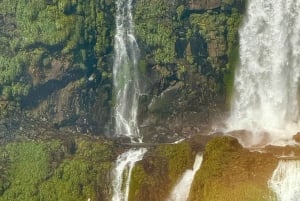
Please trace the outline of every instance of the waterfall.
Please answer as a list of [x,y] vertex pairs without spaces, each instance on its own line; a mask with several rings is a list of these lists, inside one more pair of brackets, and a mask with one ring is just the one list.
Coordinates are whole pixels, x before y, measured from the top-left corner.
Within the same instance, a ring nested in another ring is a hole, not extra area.
[[[115,135],[119,137],[122,136],[130,137],[132,143],[142,142],[142,138],[139,133],[137,122],[138,101],[140,92],[139,77],[138,69],[139,49],[134,34],[134,26],[132,16],[132,0],[116,0],[116,29],[114,49],[115,55],[113,69],[113,75],[115,99]],[[113,174],[114,178],[113,183],[113,194],[112,201],[128,201],[131,173],[136,162],[141,160],[147,150],[144,147],[139,149],[131,149],[124,153],[118,156]]]
[[128,199],[130,182],[131,174],[133,168],[136,162],[142,160],[143,156],[147,150],[143,148],[135,150],[136,149],[131,149],[128,151],[120,155],[119,156],[116,162],[116,167],[114,171],[114,178],[113,185],[114,187],[113,192],[113,196],[112,201],[127,201]]
[[300,0],[250,0],[245,21],[239,32],[240,36],[240,67],[237,71],[235,77],[235,93],[233,99],[231,113],[227,123],[227,130],[248,130],[253,132],[254,136],[252,143],[258,143],[262,140],[260,136],[266,133],[271,136],[268,143],[281,144],[286,144],[299,130],[299,113],[298,90],[300,67]]
[[116,29],[114,49],[115,55],[113,69],[113,75],[115,99],[115,132],[116,136],[125,136],[130,137],[132,141],[138,139],[140,142],[141,138],[137,124],[137,120],[138,100],[140,91],[138,67],[139,49],[134,34],[134,26],[132,16],[132,0],[116,0]]
[[300,161],[294,160],[283,160],[281,161],[280,161],[269,182],[269,186],[275,193],[278,200],[279,201],[299,201],[300,199]]
[[190,170],[186,170],[181,178],[172,191],[167,201],[185,201],[188,199],[189,193],[194,177],[196,173],[199,169],[202,163],[203,157],[203,155],[201,154],[197,154],[195,160],[193,167],[194,168]]

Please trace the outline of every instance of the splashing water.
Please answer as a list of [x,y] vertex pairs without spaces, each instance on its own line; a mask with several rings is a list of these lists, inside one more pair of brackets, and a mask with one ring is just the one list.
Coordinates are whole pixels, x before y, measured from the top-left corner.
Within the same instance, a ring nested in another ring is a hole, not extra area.
[[[113,72],[114,87],[116,98],[115,105],[115,136],[125,136],[130,138],[132,143],[138,142],[142,142],[142,136],[140,136],[137,121],[138,102],[140,91],[138,68],[139,50],[134,34],[134,28],[132,16],[132,0],[116,0],[116,29],[114,49],[115,53]],[[139,149],[132,149],[118,156],[113,174],[114,175],[113,186],[113,194],[112,201],[127,201],[128,199],[131,175],[132,170],[136,162],[142,160],[143,157],[147,150],[144,147]]]
[[197,154],[195,160],[192,170],[188,170],[184,173],[182,177],[176,185],[172,191],[170,197],[166,200],[169,201],[185,201],[188,199],[189,193],[194,177],[196,173],[199,169],[202,163],[203,157],[203,155],[201,154]]
[[132,0],[118,0],[116,3],[116,29],[114,49],[115,55],[113,69],[114,90],[116,95],[115,118],[115,134],[118,136],[126,136],[131,138],[131,140],[141,139],[141,138],[137,124],[137,119],[138,101],[140,92],[138,68],[139,50],[134,34],[134,28],[132,16]]
[[143,156],[146,152],[147,150],[143,148],[139,149],[130,149],[129,151],[125,152],[119,156],[116,162],[116,167],[114,171],[114,178],[113,185],[114,187],[113,192],[113,196],[112,201],[127,201],[128,199],[129,191],[129,187],[132,170],[136,162],[142,160]]
[[269,186],[275,193],[278,200],[279,201],[299,201],[300,199],[300,161],[294,160],[283,160],[281,161],[280,161],[269,182]]
[[245,22],[240,31],[240,67],[237,71],[235,77],[235,93],[233,99],[231,114],[227,122],[228,130],[248,130],[253,132],[254,136],[251,143],[258,143],[262,140],[260,136],[264,133],[269,133],[271,138],[268,143],[279,144],[286,144],[291,138],[295,134],[300,130],[299,117],[298,88],[300,69],[300,0],[250,0]]

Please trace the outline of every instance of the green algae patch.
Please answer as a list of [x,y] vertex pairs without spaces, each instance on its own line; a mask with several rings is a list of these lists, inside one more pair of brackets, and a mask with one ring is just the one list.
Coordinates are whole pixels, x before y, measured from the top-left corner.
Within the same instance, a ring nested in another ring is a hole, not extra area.
[[207,144],[204,154],[202,166],[195,176],[190,193],[189,201],[241,201],[239,200],[248,201],[268,201],[273,196],[268,187],[267,183],[271,176],[273,171],[276,167],[277,163],[277,159],[273,155],[255,152],[251,152],[241,146],[235,138],[229,137],[216,137]]
[[109,174],[112,168],[114,155],[112,151],[112,144],[101,140],[81,139],[75,139],[68,144],[64,141],[60,140],[53,140],[46,142],[37,142],[31,141],[10,143],[4,146],[0,151],[1,158],[0,159],[1,163],[0,172],[0,201],[8,200],[21,201],[27,200],[38,201],[63,201],[86,200],[89,198],[93,200],[109,200],[110,186],[110,181]]
[[161,201],[166,199],[169,194],[171,190],[178,180],[182,174],[186,169],[192,168],[193,163],[195,154],[188,143],[184,142],[179,144],[169,145],[161,145],[153,150],[148,151],[143,160],[137,163],[133,170],[132,175],[130,187],[129,201],[136,201],[140,200],[147,201]]

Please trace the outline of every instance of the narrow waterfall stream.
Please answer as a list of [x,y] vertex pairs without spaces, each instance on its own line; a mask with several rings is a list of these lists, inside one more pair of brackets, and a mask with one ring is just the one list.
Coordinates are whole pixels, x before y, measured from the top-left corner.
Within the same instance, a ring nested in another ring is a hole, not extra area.
[[131,141],[139,141],[143,140],[139,134],[139,130],[137,124],[138,98],[139,100],[140,91],[138,67],[139,53],[139,49],[134,34],[134,28],[132,16],[132,0],[116,0],[116,30],[114,47],[115,55],[113,69],[113,77],[115,96],[115,136],[126,136],[132,139]]
[[124,153],[119,156],[116,162],[116,166],[114,174],[115,178],[113,182],[114,189],[112,201],[127,201],[128,199],[129,191],[129,187],[132,169],[137,161],[143,160],[142,159],[144,154],[147,150],[142,148],[137,150],[131,149]]
[[201,154],[197,154],[195,160],[193,167],[193,169],[186,170],[181,178],[172,191],[167,201],[187,201],[189,194],[190,189],[195,175],[196,173],[200,168],[202,163],[203,157],[203,155]]
[[[142,137],[139,132],[137,121],[138,101],[140,93],[139,76],[138,70],[139,50],[134,34],[134,26],[132,16],[132,0],[116,0],[116,29],[114,49],[115,55],[113,69],[113,74],[115,98],[115,136],[119,137],[124,136],[129,137],[132,143],[142,142]],[[131,149],[124,153],[118,156],[113,173],[114,177],[113,184],[113,194],[112,201],[128,201],[131,173],[136,162],[142,160],[143,157],[147,150],[143,148],[138,149]]]
[[300,199],[300,161],[298,160],[281,160],[278,165],[271,178],[269,182],[269,186],[275,193],[278,201],[299,201]]
[[[263,142],[277,144],[287,144],[294,134],[300,131],[299,116],[298,87],[299,86],[300,64],[300,0],[250,0],[245,22],[240,31],[240,67],[237,71],[235,77],[235,91],[232,104],[231,114],[227,122],[227,130],[250,130],[254,135],[249,144],[255,144]],[[266,134],[268,139],[264,139]]]

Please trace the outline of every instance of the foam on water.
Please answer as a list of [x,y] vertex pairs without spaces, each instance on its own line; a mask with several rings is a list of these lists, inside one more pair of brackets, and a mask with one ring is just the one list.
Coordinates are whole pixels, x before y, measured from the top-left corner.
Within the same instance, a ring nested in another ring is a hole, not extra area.
[[281,161],[280,161],[269,182],[269,186],[275,193],[278,200],[279,201],[299,201],[300,199],[300,161],[296,160],[283,160]]
[[186,170],[181,178],[172,191],[167,201],[186,201],[188,198],[190,190],[194,177],[196,173],[199,169],[202,163],[203,157],[203,155],[201,154],[197,154],[195,160],[193,167],[194,168],[190,170]]
[[236,71],[234,87],[235,91],[233,98],[230,117],[227,122],[227,131],[236,130],[247,130],[252,132],[253,134],[250,144],[259,144],[266,136],[268,132],[268,143],[277,144],[285,144],[290,143],[293,135],[300,131],[298,92],[300,69],[300,0],[250,0],[245,21],[239,32],[240,38],[240,66]]

